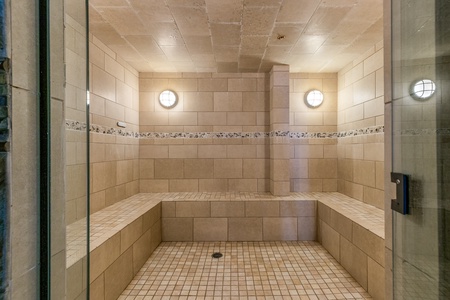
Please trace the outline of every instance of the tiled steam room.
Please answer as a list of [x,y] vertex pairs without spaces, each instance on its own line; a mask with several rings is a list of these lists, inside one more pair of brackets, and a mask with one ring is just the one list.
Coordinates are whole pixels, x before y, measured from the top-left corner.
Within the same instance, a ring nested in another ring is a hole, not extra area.
[[[384,127],[383,42],[379,43],[337,73],[290,73],[289,66],[274,66],[270,73],[138,73],[95,37],[91,37],[91,246],[91,299],[279,299],[385,299],[384,192]],[[75,175],[80,146],[76,139],[76,132],[83,129],[75,108],[68,108],[66,124],[67,134],[75,139],[67,139],[68,176]],[[87,213],[82,208],[81,195],[76,195],[84,183],[80,181],[78,186],[71,186],[67,204],[68,231],[75,230]],[[178,104],[169,110],[158,104],[159,93],[166,89],[174,91],[178,97]],[[313,88],[324,94],[324,103],[315,109],[305,104],[305,94]],[[68,265],[68,279],[76,275],[77,240],[68,240],[68,253],[73,255],[72,265]],[[222,252],[223,258],[211,259],[212,252]],[[75,298],[80,291],[73,288],[68,298]],[[281,253],[285,253],[296,260],[286,260]],[[126,127],[117,127],[118,122],[124,122]],[[239,253],[246,253],[241,260]]]

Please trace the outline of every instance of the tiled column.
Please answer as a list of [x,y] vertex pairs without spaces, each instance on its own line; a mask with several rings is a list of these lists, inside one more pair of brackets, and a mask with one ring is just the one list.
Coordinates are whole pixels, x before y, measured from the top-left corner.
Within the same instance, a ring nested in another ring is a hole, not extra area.
[[287,195],[290,191],[290,158],[289,135],[289,66],[283,65],[277,65],[272,68],[270,75],[270,129],[271,133],[270,142],[270,190],[273,195]]

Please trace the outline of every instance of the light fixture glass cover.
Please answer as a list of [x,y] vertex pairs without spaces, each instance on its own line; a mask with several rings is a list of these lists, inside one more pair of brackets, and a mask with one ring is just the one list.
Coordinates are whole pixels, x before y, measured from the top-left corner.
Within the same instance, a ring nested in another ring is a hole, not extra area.
[[423,79],[413,82],[410,88],[410,94],[414,99],[419,100],[426,100],[430,98],[434,95],[436,89],[436,85],[435,84],[432,80],[428,79]]
[[176,106],[178,101],[178,98],[176,93],[170,90],[165,90],[161,92],[159,96],[159,102],[161,106],[168,109],[172,108]]
[[317,90],[312,90],[308,92],[307,91],[305,98],[305,103],[310,107],[314,108],[318,107],[323,103],[324,97],[323,93],[321,91]]

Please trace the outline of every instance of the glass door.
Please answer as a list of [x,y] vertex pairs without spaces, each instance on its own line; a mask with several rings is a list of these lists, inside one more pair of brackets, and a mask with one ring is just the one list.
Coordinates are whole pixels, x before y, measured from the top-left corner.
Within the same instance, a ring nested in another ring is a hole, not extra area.
[[[450,299],[450,270],[449,266],[450,250],[449,246],[450,236],[450,107],[450,34],[450,4],[448,0],[392,0],[392,75],[393,97],[392,102],[393,156],[392,171],[408,176],[408,184],[404,192],[409,199],[405,214],[393,211],[393,265],[394,299]],[[402,190],[402,183],[398,180],[397,188]]]
[[88,62],[88,42],[87,1],[57,0],[58,1],[40,0],[39,4],[40,34],[40,86],[41,103],[40,107],[41,141],[41,235],[40,246],[41,252],[40,299],[89,299],[89,162],[88,147],[89,143],[88,100],[89,79]]

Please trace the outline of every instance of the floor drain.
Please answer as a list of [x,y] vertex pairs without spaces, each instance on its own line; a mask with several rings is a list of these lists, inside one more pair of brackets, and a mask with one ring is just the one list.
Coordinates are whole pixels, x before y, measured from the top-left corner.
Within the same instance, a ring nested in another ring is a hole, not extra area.
[[212,254],[213,259],[214,258],[218,258],[217,259],[222,257],[223,255],[223,254],[219,252],[216,252]]

